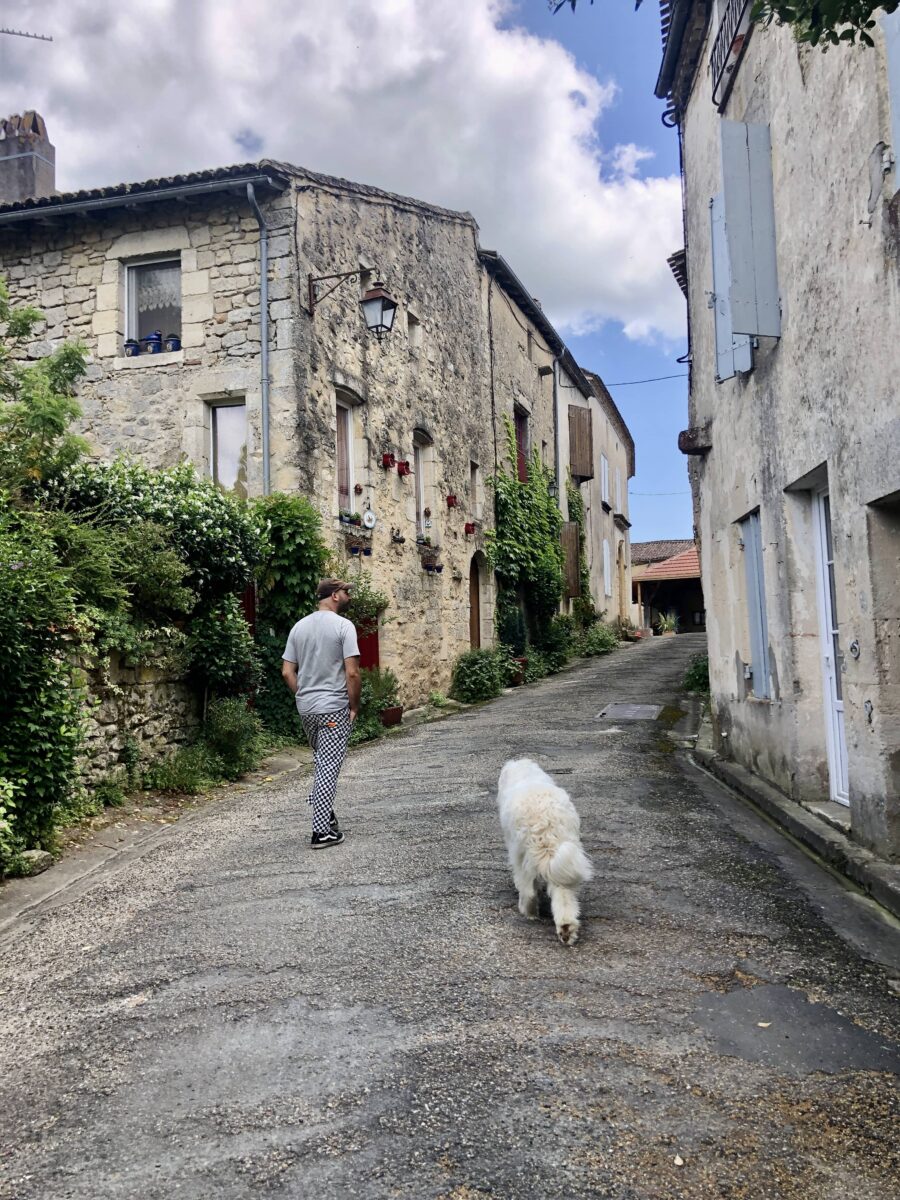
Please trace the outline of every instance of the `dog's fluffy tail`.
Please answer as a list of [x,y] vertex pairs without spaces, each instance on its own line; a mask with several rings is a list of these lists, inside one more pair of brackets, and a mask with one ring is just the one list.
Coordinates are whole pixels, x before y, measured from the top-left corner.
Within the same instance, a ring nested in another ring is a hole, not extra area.
[[592,878],[593,870],[590,862],[578,842],[566,841],[559,845],[553,855],[546,864],[544,873],[548,882],[557,887],[573,889]]

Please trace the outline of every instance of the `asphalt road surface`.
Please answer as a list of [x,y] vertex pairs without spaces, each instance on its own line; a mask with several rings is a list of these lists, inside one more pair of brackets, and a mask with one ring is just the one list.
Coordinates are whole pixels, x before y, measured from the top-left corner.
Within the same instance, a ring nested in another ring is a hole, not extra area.
[[[348,838],[340,848],[310,852],[304,775],[295,775],[206,806],[133,855],[115,861],[8,926],[0,945],[0,1197],[21,1200],[238,1200],[269,1195],[324,1200],[545,1200],[605,1197],[621,1200],[889,1200],[900,1195],[900,936],[881,910],[844,886],[687,760],[671,739],[686,661],[703,643],[691,635],[633,646],[491,703],[359,749],[345,764],[338,810]],[[597,876],[585,890],[583,939],[571,950],[557,943],[550,920],[530,923],[519,915],[496,816],[494,788],[505,758],[533,756],[573,794]],[[625,721],[597,716],[613,700],[666,705],[657,720]]]

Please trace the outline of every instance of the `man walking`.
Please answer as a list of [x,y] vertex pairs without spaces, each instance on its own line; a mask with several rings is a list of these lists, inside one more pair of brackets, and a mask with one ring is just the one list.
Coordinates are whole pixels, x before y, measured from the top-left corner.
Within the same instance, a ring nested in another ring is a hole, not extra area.
[[283,655],[282,675],[288,687],[294,694],[303,727],[315,756],[313,785],[308,801],[313,810],[312,848],[322,848],[339,844],[345,839],[334,812],[336,789],[352,726],[359,710],[361,681],[356,631],[352,623],[341,615],[350,604],[351,583],[336,579],[324,579],[317,587],[318,610],[299,621],[291,629]]

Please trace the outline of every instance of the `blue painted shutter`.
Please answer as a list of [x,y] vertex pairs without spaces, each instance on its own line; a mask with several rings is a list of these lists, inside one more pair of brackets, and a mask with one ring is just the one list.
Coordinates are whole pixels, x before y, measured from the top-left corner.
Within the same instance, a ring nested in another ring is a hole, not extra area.
[[770,698],[768,655],[768,638],[760,518],[757,511],[740,523],[744,548],[748,613],[751,650],[752,693],[759,698]]
[[732,330],[730,303],[731,279],[726,235],[723,198],[721,194],[710,200],[713,279],[713,306],[715,321],[716,355],[716,380],[721,381],[732,378],[737,371],[746,372],[753,369],[751,339],[747,336],[735,337]]
[[722,120],[720,124],[725,228],[731,276],[730,289],[731,322],[734,333],[755,336],[781,337],[781,320],[777,273],[774,203],[769,126]]
[[[881,23],[885,38],[891,127],[891,149],[896,160],[900,160],[900,9],[888,14],[882,14]],[[900,168],[895,164],[895,180],[900,180]]]

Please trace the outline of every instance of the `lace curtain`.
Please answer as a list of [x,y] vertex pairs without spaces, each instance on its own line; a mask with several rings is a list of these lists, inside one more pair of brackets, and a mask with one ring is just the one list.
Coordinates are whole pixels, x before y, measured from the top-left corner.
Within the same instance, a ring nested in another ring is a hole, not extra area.
[[181,300],[180,287],[180,268],[178,264],[160,264],[138,268],[136,283],[136,298],[138,312],[143,313],[163,309],[179,309]]

